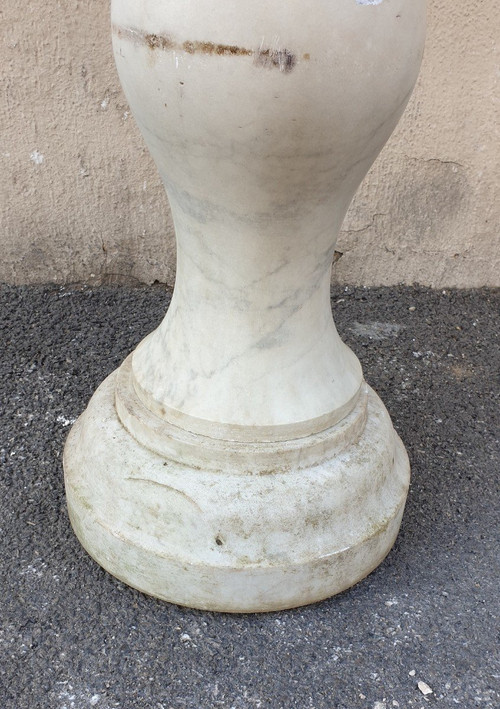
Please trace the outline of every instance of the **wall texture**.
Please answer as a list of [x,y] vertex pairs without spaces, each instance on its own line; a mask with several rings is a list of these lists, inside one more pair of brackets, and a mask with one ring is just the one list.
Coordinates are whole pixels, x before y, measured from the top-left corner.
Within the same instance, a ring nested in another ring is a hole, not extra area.
[[[28,3],[4,0],[0,12],[0,97],[0,234],[3,256],[0,266],[0,281],[18,284],[49,282],[165,282],[172,285],[175,274],[175,245],[168,207],[156,170],[132,119],[119,85],[111,52],[108,3],[104,0],[32,0]],[[367,284],[421,283],[435,287],[500,286],[500,201],[496,193],[500,175],[498,89],[499,62],[496,40],[500,32],[500,12],[497,0],[429,0],[428,42],[420,80],[400,125],[362,185],[345,220],[337,248],[343,255],[334,266],[334,279],[342,283]]]

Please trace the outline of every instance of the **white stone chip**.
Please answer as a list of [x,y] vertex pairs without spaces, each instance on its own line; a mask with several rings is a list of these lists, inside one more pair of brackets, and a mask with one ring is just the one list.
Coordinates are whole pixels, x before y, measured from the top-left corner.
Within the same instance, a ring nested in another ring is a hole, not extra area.
[[418,681],[417,685],[422,694],[426,696],[433,693],[433,690],[423,681]]

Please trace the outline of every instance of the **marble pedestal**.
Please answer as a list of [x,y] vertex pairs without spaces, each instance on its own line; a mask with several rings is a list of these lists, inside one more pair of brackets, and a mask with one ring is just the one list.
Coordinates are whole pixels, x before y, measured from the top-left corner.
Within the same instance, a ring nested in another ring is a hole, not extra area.
[[164,320],[99,388],[68,437],[63,460],[71,521],[83,546],[108,571],[132,586],[172,602],[203,609],[243,612],[283,609],[320,600],[351,586],[375,568],[391,548],[400,524],[409,482],[408,458],[379,397],[365,384],[358,360],[339,338],[332,318],[329,296],[330,270],[337,233],[352,195],[399,119],[416,80],[424,38],[424,1],[392,0],[368,3],[349,0],[303,2],[270,0],[247,3],[200,0],[189,4],[156,0],[114,0],[112,10],[115,58],[126,96],[167,189],[177,235],[177,278],[172,302]]

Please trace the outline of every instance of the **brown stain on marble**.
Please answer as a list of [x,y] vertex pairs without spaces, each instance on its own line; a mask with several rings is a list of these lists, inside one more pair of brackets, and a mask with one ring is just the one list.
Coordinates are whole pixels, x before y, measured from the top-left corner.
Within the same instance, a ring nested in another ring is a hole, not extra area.
[[[126,39],[135,44],[145,46],[151,50],[172,51],[183,51],[191,55],[198,54],[225,56],[254,56],[254,64],[261,67],[278,70],[283,73],[290,73],[297,64],[297,56],[286,48],[280,49],[262,48],[254,50],[234,45],[218,44],[210,42],[196,41],[190,41],[178,42],[168,35],[163,35],[151,33],[146,33],[141,30],[113,25],[113,33],[120,39]],[[302,54],[302,59],[306,61],[310,60],[310,53]]]
[[292,71],[296,64],[296,56],[286,49],[261,49],[255,53],[255,65],[262,66],[268,68],[277,68],[282,72],[288,73]]
[[209,42],[195,42],[187,41],[182,44],[182,49],[188,53],[193,54],[197,53],[210,54],[215,54],[221,56],[250,56],[254,53],[252,51],[238,46],[221,44],[216,44]]
[[148,48],[153,50],[158,49],[164,50],[175,49],[175,44],[168,36],[164,36],[153,34],[143,34],[144,43],[148,46]]

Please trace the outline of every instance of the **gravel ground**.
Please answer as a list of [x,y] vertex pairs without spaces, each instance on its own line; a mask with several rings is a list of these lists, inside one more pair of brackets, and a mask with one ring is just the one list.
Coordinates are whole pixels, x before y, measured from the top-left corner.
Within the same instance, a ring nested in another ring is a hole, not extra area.
[[319,604],[291,611],[258,615],[223,615],[184,609],[144,596],[112,578],[87,556],[71,531],[65,505],[61,456],[67,431],[101,381],[160,319],[170,297],[162,288],[136,289],[123,287],[69,288],[46,286],[0,289],[2,342],[0,368],[3,421],[1,444],[0,555],[0,709],[114,709],[217,709],[342,709],[431,706],[493,709],[500,705],[500,668],[498,656],[498,474],[500,293],[491,291],[439,291],[402,287],[386,289],[338,288],[331,293],[338,330],[362,360],[366,378],[383,397],[412,461],[412,483],[401,531],[392,553],[372,575],[349,591]]

